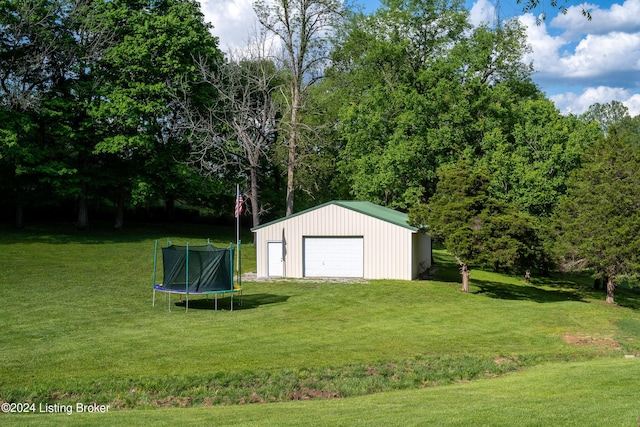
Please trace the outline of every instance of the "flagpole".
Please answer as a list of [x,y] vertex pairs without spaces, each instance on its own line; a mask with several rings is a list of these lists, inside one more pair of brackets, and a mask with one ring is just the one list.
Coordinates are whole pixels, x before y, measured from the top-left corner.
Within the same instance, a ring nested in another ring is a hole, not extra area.
[[243,200],[242,200],[239,188],[239,184],[237,184],[236,191],[235,211],[236,221],[236,270],[237,274],[238,286],[241,287],[241,267],[240,233],[240,216],[242,212],[242,208]]
[[236,216],[236,243],[237,245],[240,239],[240,215],[237,209],[237,204],[239,203],[240,193],[239,188],[239,184],[237,184],[236,199],[236,212],[235,210]]

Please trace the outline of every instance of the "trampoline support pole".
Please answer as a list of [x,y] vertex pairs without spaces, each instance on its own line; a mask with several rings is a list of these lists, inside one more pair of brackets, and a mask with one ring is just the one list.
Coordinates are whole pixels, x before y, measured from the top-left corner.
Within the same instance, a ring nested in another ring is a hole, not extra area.
[[156,292],[155,291],[157,264],[157,258],[158,240],[155,241],[154,256],[154,267],[152,284],[153,292],[152,303],[152,307],[155,307],[155,296]]
[[188,311],[189,295],[189,243],[187,243],[186,246],[186,266],[185,271],[186,271],[185,275],[186,275],[185,281],[186,285],[186,290],[185,288],[186,294],[185,313],[189,312]]

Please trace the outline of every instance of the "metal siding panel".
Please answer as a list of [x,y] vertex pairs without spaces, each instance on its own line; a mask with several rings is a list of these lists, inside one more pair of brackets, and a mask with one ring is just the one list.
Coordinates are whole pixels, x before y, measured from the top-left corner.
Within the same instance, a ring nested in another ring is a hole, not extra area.
[[372,278],[380,279],[387,275],[385,270],[389,269],[389,260],[387,260],[390,242],[388,242],[388,236],[385,228],[385,224],[379,221],[371,222],[371,232],[375,238],[372,240],[370,250],[371,248],[372,257],[375,258],[375,262],[373,262],[370,274]]
[[261,261],[262,261],[262,255],[261,242],[262,232],[261,234],[259,230],[254,233],[255,235],[254,239],[256,246],[256,273],[257,277],[263,277]]
[[421,246],[423,239],[424,233],[418,232],[412,236],[413,242],[412,247],[412,279],[417,279],[422,272],[420,266],[421,259],[422,255]]
[[431,265],[431,241],[430,236],[422,232],[413,234],[412,251],[412,279],[419,278],[417,277],[426,270],[421,265],[423,264],[428,269]]

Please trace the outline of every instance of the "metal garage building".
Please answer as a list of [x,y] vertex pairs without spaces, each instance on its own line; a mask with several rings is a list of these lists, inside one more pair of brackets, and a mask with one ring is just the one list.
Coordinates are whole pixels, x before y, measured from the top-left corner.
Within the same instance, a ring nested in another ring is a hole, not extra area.
[[429,236],[408,224],[406,214],[368,202],[360,201],[332,201],[313,208],[253,228],[257,252],[257,277],[356,277],[370,279],[391,279],[412,280],[431,266],[431,241]]

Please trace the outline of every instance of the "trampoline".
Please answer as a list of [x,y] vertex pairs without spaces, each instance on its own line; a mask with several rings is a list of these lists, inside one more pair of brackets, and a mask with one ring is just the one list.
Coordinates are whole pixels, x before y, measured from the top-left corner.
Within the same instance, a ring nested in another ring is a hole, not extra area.
[[186,246],[173,245],[168,241],[166,247],[162,248],[163,280],[159,285],[156,280],[158,267],[158,242],[156,240],[154,254],[153,293],[152,304],[155,308],[156,292],[162,292],[168,300],[169,311],[171,311],[171,294],[178,294],[185,297],[185,312],[188,312],[190,295],[199,295],[214,296],[214,307],[217,311],[218,296],[229,294],[231,298],[231,311],[233,311],[233,302],[234,294],[241,294],[241,287],[234,284],[234,275],[233,271],[234,251],[232,243],[228,248],[217,248],[209,243],[199,246],[190,246],[187,242]]

